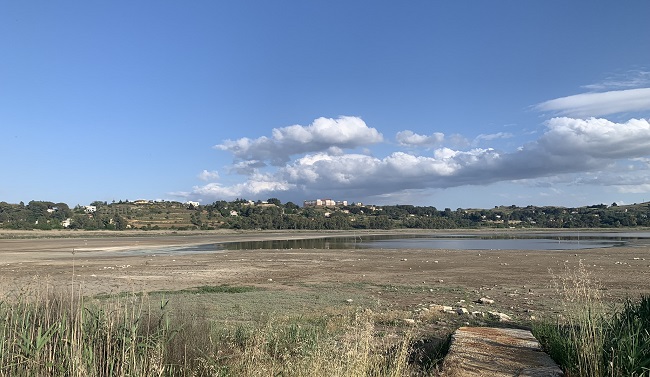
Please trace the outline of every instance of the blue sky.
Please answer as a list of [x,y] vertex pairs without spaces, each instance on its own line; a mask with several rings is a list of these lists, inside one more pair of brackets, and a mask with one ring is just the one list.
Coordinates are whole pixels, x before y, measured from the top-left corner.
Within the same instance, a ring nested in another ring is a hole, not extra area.
[[552,205],[573,206],[650,201],[650,34],[650,1],[635,0],[626,2],[552,1],[449,2],[419,1],[401,3],[382,1],[271,1],[1,2],[0,12],[0,202],[44,200],[74,204],[131,199],[199,200],[203,205],[218,200],[280,198],[283,202],[322,198],[377,204],[410,204],[457,208],[488,208],[498,205]]

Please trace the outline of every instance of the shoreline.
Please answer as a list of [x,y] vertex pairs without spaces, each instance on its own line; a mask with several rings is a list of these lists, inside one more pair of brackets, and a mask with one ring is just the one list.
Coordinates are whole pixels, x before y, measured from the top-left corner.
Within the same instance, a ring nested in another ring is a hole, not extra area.
[[262,235],[279,234],[318,234],[327,235],[340,233],[345,234],[363,233],[368,234],[412,234],[431,233],[435,234],[464,233],[520,233],[565,232],[637,232],[650,231],[650,227],[622,227],[618,228],[463,228],[441,229],[404,228],[386,229],[352,229],[330,230],[298,230],[290,229],[268,230],[239,230],[227,229],[205,230],[185,230],[181,231],[168,229],[158,230],[74,230],[68,229],[46,230],[17,230],[0,228],[0,240],[7,239],[69,238],[89,238],[122,237],[193,236],[238,235],[243,236],[253,234]]
[[[40,284],[69,289],[73,283],[89,295],[178,290],[209,285],[250,285],[272,290],[292,292],[299,291],[319,292],[324,289],[353,293],[410,311],[419,305],[439,304],[452,305],[463,299],[469,303],[482,297],[489,297],[510,314],[524,318],[532,313],[554,313],[558,310],[553,280],[568,270],[574,270],[583,266],[602,286],[606,301],[617,302],[631,295],[650,294],[650,255],[647,243],[613,248],[600,248],[573,250],[479,250],[370,248],[366,249],[297,249],[209,250],[198,253],[129,253],[120,251],[131,249],[178,247],[225,242],[298,239],[377,234],[390,235],[462,233],[457,231],[405,230],[389,231],[218,231],[186,233],[159,232],[155,233],[131,232],[95,232],[91,238],[87,232],[54,232],[59,237],[45,237],[52,232],[38,232],[42,237],[0,239],[0,301],[5,294],[16,294]],[[470,233],[487,234],[496,232],[479,230]],[[30,231],[12,235],[34,235]],[[633,229],[615,229],[629,233]],[[83,237],[62,237],[71,234]]]

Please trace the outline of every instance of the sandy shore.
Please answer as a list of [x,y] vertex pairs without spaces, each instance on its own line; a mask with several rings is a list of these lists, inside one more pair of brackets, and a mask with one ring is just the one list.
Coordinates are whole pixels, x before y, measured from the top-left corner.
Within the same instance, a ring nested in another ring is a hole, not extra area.
[[[427,303],[452,304],[460,300],[472,301],[486,295],[492,298],[502,307],[518,313],[547,312],[556,310],[555,284],[567,268],[574,270],[581,264],[602,287],[602,292],[606,300],[619,301],[626,297],[650,293],[650,250],[647,245],[562,251],[489,250],[483,251],[414,249],[296,250],[247,250],[206,252],[195,254],[177,254],[152,251],[135,255],[124,251],[138,249],[148,249],[252,240],[306,238],[345,235],[351,232],[236,232],[232,231],[183,233],[161,232],[157,233],[55,232],[1,232],[0,241],[0,296],[16,294],[28,288],[46,283],[61,288],[71,287],[73,281],[88,294],[166,290],[220,284],[265,286],[274,289],[300,289],[305,286],[344,287],[358,286],[368,290],[368,294],[388,300],[397,307],[405,308]],[[412,295],[391,295],[389,285],[414,286]]]

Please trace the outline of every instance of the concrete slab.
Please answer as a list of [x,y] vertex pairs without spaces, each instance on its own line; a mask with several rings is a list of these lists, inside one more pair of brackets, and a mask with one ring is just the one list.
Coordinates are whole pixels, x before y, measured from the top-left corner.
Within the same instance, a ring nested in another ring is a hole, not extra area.
[[477,327],[461,327],[453,334],[450,350],[443,363],[443,376],[450,377],[517,377],[559,377],[564,375],[561,369],[547,354],[543,352],[539,343],[529,330]]

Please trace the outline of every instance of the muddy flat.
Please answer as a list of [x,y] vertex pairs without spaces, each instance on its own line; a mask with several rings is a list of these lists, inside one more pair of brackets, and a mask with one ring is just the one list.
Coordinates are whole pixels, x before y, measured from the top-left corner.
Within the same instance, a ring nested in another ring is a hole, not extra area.
[[[645,244],[630,244],[626,246],[575,250],[459,250],[437,249],[344,249],[206,250],[199,253],[169,252],[170,248],[194,245],[206,245],[234,241],[349,236],[351,232],[236,232],[232,231],[172,233],[123,232],[15,232],[1,231],[0,236],[0,297],[17,293],[31,286],[46,283],[54,287],[65,288],[77,284],[87,295],[181,289],[207,285],[252,285],[277,290],[329,289],[355,291],[394,307],[407,310],[432,304],[451,305],[464,301],[471,308],[480,297],[488,297],[495,302],[492,306],[515,317],[525,318],[541,313],[552,313],[558,309],[556,288],[565,269],[575,269],[580,263],[599,285],[605,300],[615,302],[642,294],[650,294],[650,248]],[[401,232],[376,232],[386,234]]]

